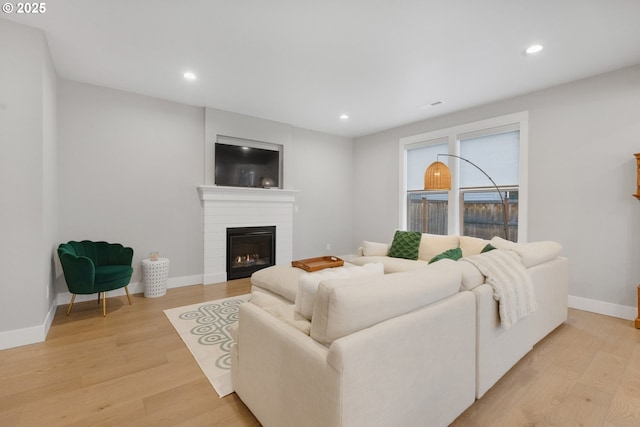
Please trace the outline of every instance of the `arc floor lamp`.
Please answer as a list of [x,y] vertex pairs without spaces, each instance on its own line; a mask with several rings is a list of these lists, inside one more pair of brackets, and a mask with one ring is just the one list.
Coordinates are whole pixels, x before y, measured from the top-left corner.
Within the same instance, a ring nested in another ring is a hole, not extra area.
[[424,176],[424,190],[451,190],[451,175],[448,166],[437,159],[441,156],[453,157],[464,161],[473,166],[485,175],[490,181],[497,191],[501,201],[503,214],[503,222],[504,238],[508,240],[508,234],[507,213],[505,204],[500,189],[492,178],[482,169],[479,166],[467,159],[456,155],[448,154],[437,154],[436,162],[432,163],[426,170]]

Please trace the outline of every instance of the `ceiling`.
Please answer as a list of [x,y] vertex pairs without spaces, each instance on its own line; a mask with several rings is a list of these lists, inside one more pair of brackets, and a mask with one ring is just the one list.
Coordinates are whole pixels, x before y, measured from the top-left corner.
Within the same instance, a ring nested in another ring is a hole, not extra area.
[[[38,15],[1,14],[4,18],[42,29],[46,35],[56,70],[62,78],[114,88],[192,105],[216,108],[281,122],[326,133],[354,137],[502,99],[640,63],[640,0],[283,0],[94,0],[47,0],[45,13]],[[544,44],[544,50],[536,55],[525,56],[524,50],[533,43]],[[182,75],[188,70],[196,74],[196,80],[188,81]],[[440,101],[440,105],[417,108]],[[348,120],[339,119],[342,114],[350,115]]]

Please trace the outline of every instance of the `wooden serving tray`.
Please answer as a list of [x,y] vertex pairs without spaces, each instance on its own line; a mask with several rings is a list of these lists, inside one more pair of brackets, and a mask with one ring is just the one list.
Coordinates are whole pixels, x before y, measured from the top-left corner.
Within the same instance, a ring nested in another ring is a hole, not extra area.
[[338,257],[332,256],[323,256],[321,257],[311,258],[307,259],[292,261],[292,266],[295,267],[300,268],[308,272],[312,272],[328,268],[340,267],[344,265],[344,261]]

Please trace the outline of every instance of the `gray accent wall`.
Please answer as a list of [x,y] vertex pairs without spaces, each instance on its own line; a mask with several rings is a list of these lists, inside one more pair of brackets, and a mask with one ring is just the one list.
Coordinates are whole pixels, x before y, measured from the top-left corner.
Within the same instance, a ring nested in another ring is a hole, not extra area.
[[41,31],[0,19],[0,112],[0,180],[2,184],[0,218],[0,227],[3,244],[0,249],[1,294],[0,301],[0,348],[43,340],[55,311],[53,285],[53,264],[52,251],[55,246],[57,230],[57,136],[56,75],[45,38]]
[[292,158],[289,164],[291,179],[295,188],[301,191],[296,195],[296,211],[294,215],[293,253],[295,259],[300,259],[328,255],[343,255],[351,253],[353,198],[353,170],[353,155],[352,140],[348,138],[333,136],[299,128],[293,128],[293,137]]
[[[149,256],[153,250],[170,259],[170,278],[201,275],[203,270],[202,247],[202,219],[200,202],[196,187],[201,184],[203,173],[204,109],[88,84],[61,80],[59,91],[59,240],[63,242],[71,240],[101,240],[121,243],[134,249],[132,282],[141,281],[141,261]],[[63,278],[59,276],[56,289],[61,292],[67,290]]]
[[391,242],[394,230],[399,226],[399,139],[405,137],[523,111],[529,111],[529,186],[528,241],[558,240],[570,262],[570,305],[588,309],[597,306],[597,311],[628,317],[635,315],[636,287],[640,282],[640,202],[631,196],[636,190],[636,163],[633,154],[640,150],[640,66],[635,66],[495,103],[357,138],[354,142],[354,216],[353,247],[358,247],[363,240]]

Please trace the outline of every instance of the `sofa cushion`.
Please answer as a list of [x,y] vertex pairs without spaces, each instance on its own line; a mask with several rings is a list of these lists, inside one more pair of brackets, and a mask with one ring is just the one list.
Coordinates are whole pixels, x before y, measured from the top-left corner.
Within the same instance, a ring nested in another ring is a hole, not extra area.
[[294,308],[291,304],[286,304],[281,300],[274,296],[259,290],[252,292],[250,302],[258,306],[270,314],[302,332],[308,336],[310,332],[310,322],[295,312]]
[[396,230],[393,240],[388,252],[389,257],[414,260],[418,259],[418,255],[421,238],[421,233],[417,232]]
[[497,236],[491,239],[490,243],[495,247],[499,249],[508,250],[515,250],[515,249],[518,245],[518,243],[513,242]]
[[466,236],[460,236],[459,239],[460,243],[460,247],[462,250],[463,257],[467,257],[473,255],[480,254],[489,242],[490,241],[481,238]]
[[254,272],[251,277],[251,284],[258,287],[265,289],[283,297],[291,302],[295,301],[299,277],[307,272],[299,268],[295,268],[288,265],[278,265],[266,268]]
[[458,260],[458,259],[462,258],[462,252],[461,248],[454,248],[445,251],[440,254],[437,255],[430,260],[429,263],[430,264],[438,261],[444,259]]
[[379,263],[383,264],[385,274],[395,273],[424,268],[428,265],[428,261],[418,260],[410,260],[399,258],[393,258],[386,256],[364,256],[362,257],[356,257],[348,260],[351,263],[357,265],[363,265],[371,263]]
[[363,241],[362,250],[362,256],[387,256],[389,251],[389,245],[385,243],[379,243],[375,242]]
[[327,345],[339,338],[389,319],[412,311],[445,298],[458,292],[461,280],[461,271],[457,262],[445,259],[421,269],[405,272],[372,277],[358,277],[347,279],[322,281],[319,286],[311,324],[311,337],[323,344]]
[[418,259],[428,261],[437,255],[449,249],[453,249],[459,247],[459,236],[455,235],[438,235],[423,233],[421,238]]
[[541,241],[526,243],[515,243],[495,236],[491,241],[492,245],[499,249],[511,250],[515,252],[520,256],[523,265],[527,268],[552,260],[559,256],[562,251],[562,247],[559,242],[549,241]]
[[95,266],[95,283],[97,284],[105,282],[109,282],[121,279],[128,279],[132,276],[133,269],[131,266],[119,265],[105,265],[101,266]]
[[384,267],[382,263],[372,263],[361,266],[345,263],[343,267],[331,268],[324,269],[316,272],[304,274],[300,276],[298,284],[298,289],[295,301],[295,309],[298,314],[307,319],[311,320],[316,299],[317,289],[320,282],[329,279],[345,279],[351,277],[359,277],[380,275],[384,275]]

